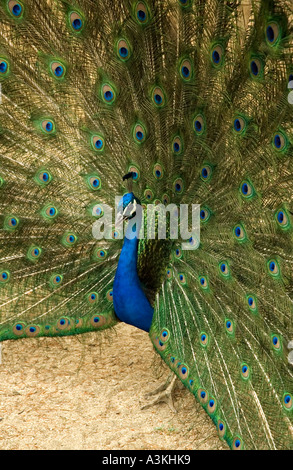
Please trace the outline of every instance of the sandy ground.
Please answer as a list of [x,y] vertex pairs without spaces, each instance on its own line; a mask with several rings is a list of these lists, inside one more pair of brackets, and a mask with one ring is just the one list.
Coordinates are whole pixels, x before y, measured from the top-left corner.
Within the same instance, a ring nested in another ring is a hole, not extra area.
[[156,405],[149,409],[141,410],[141,406],[146,403],[143,395],[156,388],[168,377],[167,369],[161,366],[161,359],[155,354],[147,334],[121,323],[109,337],[100,341],[101,336],[94,333],[66,338],[45,338],[2,342],[2,363],[0,367],[0,449],[126,449],[169,450],[227,448],[218,440],[216,428],[188,391],[180,387],[175,390],[175,406],[178,413],[173,413],[166,404]]

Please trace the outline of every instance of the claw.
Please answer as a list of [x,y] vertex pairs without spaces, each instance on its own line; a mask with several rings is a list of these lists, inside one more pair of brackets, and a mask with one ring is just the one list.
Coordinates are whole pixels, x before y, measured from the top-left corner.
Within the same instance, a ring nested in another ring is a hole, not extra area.
[[174,390],[177,378],[176,374],[174,376],[170,382],[169,377],[166,382],[160,386],[155,390],[146,394],[145,397],[146,398],[151,396],[158,395],[157,397],[153,399],[150,403],[148,403],[141,407],[142,410],[147,409],[159,403],[163,402],[167,404],[171,410],[172,412],[177,413],[177,411],[175,407],[174,406],[173,400],[172,393]]

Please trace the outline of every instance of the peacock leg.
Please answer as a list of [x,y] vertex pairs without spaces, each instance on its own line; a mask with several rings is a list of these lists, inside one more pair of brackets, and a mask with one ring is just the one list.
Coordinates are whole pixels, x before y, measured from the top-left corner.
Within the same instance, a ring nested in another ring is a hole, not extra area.
[[153,391],[146,394],[145,397],[146,398],[153,396],[157,396],[153,400],[141,407],[142,410],[149,408],[159,403],[163,402],[167,404],[174,413],[178,412],[174,406],[173,399],[172,393],[173,394],[175,387],[176,389],[177,376],[175,375],[171,378],[173,374],[167,378],[166,382],[161,385]]

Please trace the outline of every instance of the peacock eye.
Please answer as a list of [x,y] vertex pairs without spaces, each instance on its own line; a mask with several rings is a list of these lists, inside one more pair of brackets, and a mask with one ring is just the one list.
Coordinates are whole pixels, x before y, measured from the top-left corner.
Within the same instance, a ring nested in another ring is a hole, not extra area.
[[94,304],[98,302],[98,300],[99,296],[97,292],[93,291],[94,292],[90,292],[87,296],[87,300],[90,304]]
[[271,46],[275,46],[278,42],[281,36],[281,31],[279,25],[275,22],[271,22],[267,25],[266,30],[266,37],[267,43]]
[[19,226],[19,220],[17,217],[13,216],[9,216],[4,219],[4,228],[7,230],[13,231],[14,230]]
[[153,173],[156,179],[161,179],[163,176],[163,170],[161,165],[159,164],[157,164],[154,166]]
[[9,63],[6,59],[0,58],[0,80],[3,77],[7,76],[9,71]]
[[71,12],[69,17],[71,26],[75,33],[76,32],[80,32],[83,28],[83,20],[80,14],[76,12]]
[[165,206],[169,204],[170,200],[169,196],[166,194],[164,194],[162,198],[162,201]]
[[95,248],[93,255],[93,259],[96,261],[102,261],[106,259],[108,254],[107,250],[103,249],[101,249],[97,248],[96,250]]
[[204,289],[208,288],[208,282],[206,277],[204,276],[202,276],[199,278],[200,286]]
[[192,75],[192,66],[190,60],[186,59],[182,61],[180,67],[180,74],[182,78],[184,81],[188,81],[191,79]]
[[178,277],[180,284],[185,285],[186,283],[186,276],[182,273],[181,272],[178,276]]
[[136,13],[136,17],[137,21],[141,24],[146,24],[148,21],[148,11],[146,5],[142,2],[138,2],[135,9]]
[[208,344],[209,339],[208,335],[204,332],[203,331],[200,335],[200,342],[202,346],[206,347]]
[[8,8],[11,14],[16,18],[21,18],[23,14],[23,6],[21,2],[12,0],[9,0],[8,3]]
[[47,218],[51,219],[55,218],[58,214],[58,212],[55,206],[47,206],[43,209],[42,214],[43,216]]
[[219,420],[217,425],[218,429],[219,436],[222,440],[224,437],[226,432],[226,428],[225,423],[221,420]]
[[233,126],[234,130],[238,135],[243,134],[246,128],[246,121],[241,117],[239,116],[234,119],[234,123]]
[[280,270],[278,262],[276,259],[271,259],[267,262],[267,266],[268,270],[272,277],[278,277],[280,273]]
[[241,366],[241,375],[244,380],[247,380],[250,376],[250,371],[249,366],[245,363],[244,362]]
[[238,436],[234,438],[232,445],[233,450],[242,450],[243,446],[242,441]]
[[75,234],[71,233],[67,233],[66,235],[65,233],[62,239],[62,244],[66,247],[70,247],[76,244],[77,240],[77,236]]
[[61,285],[61,284],[63,280],[63,276],[60,274],[53,274],[50,279],[50,283],[51,287],[55,288]]
[[213,414],[216,410],[216,400],[214,398],[210,398],[210,400],[208,402],[207,411],[211,414]]
[[256,311],[256,300],[254,296],[252,295],[248,295],[247,297],[247,301],[249,309],[253,311]]
[[174,138],[172,145],[172,150],[174,154],[179,155],[182,151],[182,142],[180,137],[178,136]]
[[279,227],[285,230],[286,228],[287,230],[290,226],[290,221],[289,217],[287,213],[284,209],[282,209],[278,211],[277,212],[275,215],[276,220]]
[[55,125],[53,120],[44,120],[43,122],[42,120],[41,127],[42,131],[43,131],[47,134],[52,134],[55,130]]
[[32,261],[35,261],[39,259],[42,253],[42,249],[41,248],[36,246],[33,246],[29,248],[27,255],[28,259]]
[[205,130],[205,122],[204,118],[201,114],[197,114],[199,115],[196,115],[193,121],[194,129],[196,134],[199,135],[203,134],[203,133]]
[[272,340],[272,344],[274,349],[279,350],[281,349],[281,343],[280,339],[278,335],[272,335],[271,340]]
[[109,290],[106,295],[106,297],[109,302],[113,302],[113,290]]
[[8,283],[10,278],[10,272],[7,270],[1,270],[0,273],[0,285],[3,284],[1,285]]
[[50,64],[50,68],[52,73],[54,77],[58,79],[62,79],[65,75],[66,71],[65,65],[60,62],[55,61]]
[[140,171],[138,167],[136,166],[131,166],[128,168],[128,172],[132,172],[133,174],[132,178],[134,181],[138,181],[140,178]]
[[291,410],[293,406],[293,404],[292,395],[288,393],[285,393],[283,397],[283,403],[284,407],[288,410]]
[[94,150],[101,152],[104,150],[104,139],[100,135],[96,135],[92,137],[92,145]]
[[90,188],[91,189],[95,191],[100,189],[101,187],[101,182],[99,177],[97,176],[92,176],[87,179],[88,185]]
[[178,178],[174,181],[173,185],[175,192],[175,193],[180,194],[183,192],[184,187],[183,180],[180,178]]
[[230,334],[233,334],[234,332],[234,325],[232,320],[228,319],[226,319],[225,322],[226,331]]
[[273,148],[279,152],[286,150],[288,145],[288,141],[286,135],[281,132],[279,132],[275,134],[273,140]]
[[156,107],[163,107],[165,103],[165,96],[161,88],[159,87],[154,87],[153,91],[152,92],[152,100]]
[[117,52],[118,58],[122,60],[122,61],[126,61],[129,59],[130,55],[130,48],[128,42],[124,39],[120,39],[117,44]]
[[109,84],[104,84],[101,88],[101,94],[103,101],[107,104],[113,104],[116,98],[116,94],[114,88]]
[[243,181],[241,184],[240,189],[241,195],[245,198],[249,199],[250,198],[254,195],[254,189],[250,182],[248,181]]
[[207,390],[205,390],[201,388],[199,388],[197,392],[197,395],[199,400],[201,404],[206,404],[208,400],[208,395],[206,391]]
[[224,55],[222,46],[220,45],[216,45],[216,46],[212,48],[211,55],[212,64],[216,67],[218,67],[222,65]]
[[237,241],[242,242],[246,240],[247,238],[246,233],[244,227],[240,224],[238,225],[236,225],[233,230],[234,237],[235,237]]
[[200,211],[200,218],[201,222],[205,223],[210,219],[211,213],[209,209],[207,208],[202,208]]
[[154,195],[152,191],[153,190],[147,189],[146,189],[144,193],[145,198],[149,201],[153,199]]
[[133,130],[133,137],[135,141],[139,144],[143,143],[145,141],[146,135],[146,131],[143,125],[139,124],[136,124]]
[[228,264],[229,263],[223,262],[219,264],[219,269],[222,276],[227,277],[228,277],[230,273]]
[[212,175],[212,169],[210,165],[206,165],[201,168],[200,176],[203,181],[207,182],[211,179]]
[[253,58],[250,62],[250,73],[253,79],[254,78],[259,78],[262,76],[263,68],[263,64],[261,60],[257,58]]

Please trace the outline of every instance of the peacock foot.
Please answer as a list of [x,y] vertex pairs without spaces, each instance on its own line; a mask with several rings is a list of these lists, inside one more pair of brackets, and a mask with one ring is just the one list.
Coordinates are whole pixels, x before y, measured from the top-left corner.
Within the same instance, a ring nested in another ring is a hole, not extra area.
[[172,373],[165,382],[156,389],[146,394],[143,398],[147,399],[150,397],[155,396],[155,398],[148,403],[141,407],[142,410],[147,409],[159,403],[165,402],[168,405],[172,412],[176,413],[177,411],[174,406],[173,399],[172,393],[173,394],[175,388],[176,388],[177,377],[175,374],[172,379]]

